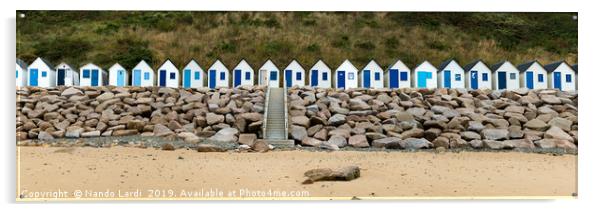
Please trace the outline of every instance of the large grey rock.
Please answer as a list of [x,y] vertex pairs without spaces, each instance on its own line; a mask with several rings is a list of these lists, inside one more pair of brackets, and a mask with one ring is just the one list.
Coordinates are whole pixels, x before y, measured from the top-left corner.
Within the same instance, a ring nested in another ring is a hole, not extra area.
[[370,146],[367,139],[366,135],[354,135],[349,138],[348,144],[353,147],[360,148],[368,147]]
[[513,144],[502,142],[503,141],[488,140],[484,140],[483,143],[483,147],[495,150],[507,149],[511,149],[515,147],[511,145]]
[[300,126],[292,125],[291,126],[290,131],[290,135],[295,141],[300,142],[307,137],[307,132],[305,128]]
[[551,138],[556,139],[567,140],[573,142],[574,142],[574,140],[569,134],[565,132],[560,128],[556,126],[553,126],[545,132],[544,137],[545,138]]
[[514,139],[519,138],[523,138],[524,134],[520,126],[511,126],[508,128],[509,132],[509,137]]
[[551,126],[555,126],[567,132],[570,131],[571,131],[572,121],[564,118],[558,117],[554,117],[547,123]]
[[468,124],[468,128],[466,129],[477,132],[481,132],[485,127],[481,122],[477,121],[469,121]]
[[255,112],[252,112],[248,113],[243,113],[239,115],[244,119],[248,121],[254,122],[263,120],[263,114],[262,114]]
[[508,144],[515,148],[524,149],[534,149],[535,147],[534,143],[531,141],[527,139],[514,139],[510,140],[506,140],[502,142]]
[[253,133],[243,133],[242,135],[241,133],[238,139],[238,143],[243,145],[247,145],[251,147],[252,147],[254,143],[255,143],[257,139],[257,135]]
[[68,98],[74,95],[83,95],[83,92],[80,90],[74,87],[70,87],[66,89],[61,93],[61,96],[64,96]]
[[468,141],[475,140],[479,140],[481,139],[481,135],[475,132],[471,131],[463,131],[465,132],[461,132],[460,134],[462,138]]
[[507,140],[509,137],[509,133],[507,129],[483,129],[481,132],[481,134],[484,139],[491,140]]
[[332,116],[331,116],[328,121],[329,125],[336,126],[338,126],[345,123],[346,121],[346,116],[342,114],[336,114]]
[[436,138],[432,141],[432,143],[434,148],[442,147],[446,149],[449,148],[449,138],[441,136]]
[[539,119],[533,119],[529,121],[523,125],[527,128],[534,130],[541,131],[545,131],[548,127],[548,125],[543,121]]
[[333,170],[333,169],[325,168],[313,169],[305,172],[304,175],[307,179],[301,183],[303,184],[311,184],[318,181],[349,181],[360,177],[360,171],[359,167],[355,166],[349,166],[338,169]]
[[226,143],[234,143],[238,141],[237,134],[238,136],[239,132],[238,129],[234,128],[227,127],[220,130],[214,135],[208,138],[209,141],[219,142]]
[[407,138],[400,142],[401,147],[405,149],[423,149],[432,148],[433,146],[433,144],[427,140],[423,138]]
[[79,138],[81,134],[84,130],[84,129],[78,126],[69,126],[71,127],[67,127],[65,135],[65,137],[70,138]]
[[563,102],[558,97],[551,95],[542,95],[540,98],[542,101],[548,104],[560,104]]
[[328,141],[328,143],[333,144],[340,148],[342,148],[346,146],[347,144],[346,138],[341,136],[331,136]]
[[100,137],[101,133],[100,131],[96,130],[94,131],[92,131],[81,133],[81,137]]
[[51,134],[45,131],[40,131],[38,134],[38,139],[41,140],[53,140],[54,138]]
[[291,123],[297,125],[302,126],[306,128],[308,128],[310,124],[310,119],[305,116],[295,116],[291,118]]
[[156,124],[154,125],[153,134],[156,136],[164,136],[175,135],[175,133],[167,127],[164,125],[160,124]]
[[220,123],[223,123],[225,119],[224,115],[217,114],[213,113],[207,113],[206,116],[206,121],[208,125],[212,125]]
[[336,151],[339,150],[339,147],[335,144],[328,142],[321,142],[319,146],[320,149],[324,149],[332,151]]
[[352,110],[369,110],[371,109],[370,105],[369,105],[364,101],[360,99],[356,99],[354,98],[349,100],[349,108]]
[[302,145],[306,146],[319,147],[319,146],[322,141],[311,137],[305,137],[301,142]]
[[198,144],[197,147],[197,152],[224,152],[227,150],[217,145],[211,144]]
[[376,148],[398,149],[402,148],[400,142],[403,141],[399,138],[395,137],[386,137],[388,138],[384,138],[372,141],[372,146]]

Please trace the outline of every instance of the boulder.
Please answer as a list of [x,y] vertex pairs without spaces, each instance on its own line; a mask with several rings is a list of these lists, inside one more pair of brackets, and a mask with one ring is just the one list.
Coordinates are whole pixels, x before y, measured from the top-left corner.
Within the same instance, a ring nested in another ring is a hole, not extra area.
[[354,98],[349,100],[349,108],[352,110],[369,110],[371,109],[370,105],[369,105],[364,101],[360,99],[356,99]]
[[126,128],[129,129],[133,129],[142,132],[144,128],[147,124],[147,123],[141,120],[128,120],[127,123]]
[[510,126],[508,129],[509,133],[509,137],[514,139],[518,138],[522,138],[524,137],[524,133],[520,126]]
[[301,183],[304,184],[311,184],[318,181],[349,181],[360,177],[360,168],[357,166],[349,166],[334,170],[333,169],[325,168],[313,169],[305,172],[304,175],[307,179]]
[[81,133],[81,137],[85,137],[83,138],[90,137],[100,137],[101,133],[100,131],[96,130],[94,131],[92,131]]
[[407,138],[400,142],[401,147],[404,149],[423,149],[432,148],[433,146],[433,144],[427,140],[423,138]]
[[196,150],[197,148],[197,152],[224,152],[227,150],[219,146],[212,144],[198,144]]
[[477,149],[481,149],[483,146],[483,141],[481,140],[473,140],[469,142],[470,146],[473,148]]
[[334,126],[338,126],[345,123],[346,121],[346,116],[342,114],[336,114],[332,116],[328,119],[328,121],[329,125]]
[[353,147],[358,148],[363,148],[368,147],[370,146],[367,139],[366,135],[354,135],[349,138],[348,144]]
[[333,151],[335,151],[339,150],[339,147],[335,144],[323,141],[319,144],[319,148],[322,149]]
[[509,137],[509,133],[507,129],[483,129],[481,132],[481,134],[484,139],[491,140],[507,140]]
[[257,135],[253,133],[243,133],[242,135],[241,133],[238,139],[238,143],[242,145],[247,145],[251,147],[252,147],[254,143],[255,143],[257,139]]
[[475,140],[479,140],[481,139],[481,135],[475,132],[471,131],[465,131],[460,133],[461,137],[462,138],[468,141]]
[[78,126],[69,126],[71,127],[67,127],[65,135],[65,137],[70,138],[79,138],[81,134],[84,130],[84,129]]
[[135,129],[129,129],[125,130],[116,130],[111,133],[112,136],[126,136],[137,135],[139,131]]
[[551,126],[555,126],[567,132],[571,131],[572,121],[564,118],[558,117],[554,117],[547,123]]
[[[257,152],[266,152],[270,150],[271,149],[269,144],[264,140],[258,140],[254,142],[252,146],[252,149]],[[242,134],[241,135],[242,137]]]
[[220,123],[223,123],[225,119],[224,115],[221,115],[213,113],[212,114],[211,112],[206,114],[206,121],[208,125],[212,125]]
[[573,142],[574,142],[574,140],[569,134],[565,132],[560,128],[556,126],[553,126],[545,132],[544,137],[545,138],[559,139],[563,140],[567,140]]
[[54,138],[51,134],[45,131],[42,131],[38,133],[38,139],[41,140],[53,140]]
[[306,146],[319,147],[319,146],[322,141],[319,140],[311,137],[305,137],[301,142],[302,145]]
[[490,140],[483,140],[483,147],[495,150],[507,149],[511,149],[515,147],[511,144],[500,141]]
[[66,89],[61,93],[62,94],[60,95],[68,98],[74,95],[83,95],[83,92],[80,90],[74,87],[70,87]]
[[336,135],[338,136],[331,136],[327,142],[331,144],[333,144],[340,148],[342,148],[346,146],[347,145],[347,141],[346,141],[345,137],[340,136]]
[[210,141],[218,142],[223,143],[234,143],[238,141],[237,134],[238,136],[239,132],[238,129],[229,127],[219,130],[217,133],[207,139]]
[[263,119],[263,114],[262,114],[255,112],[251,112],[249,113],[244,113],[240,114],[241,117],[246,120],[251,122],[262,121]]
[[307,132],[305,128],[300,126],[292,125],[291,125],[289,133],[290,133],[291,138],[293,138],[296,142],[300,142],[305,138],[307,137]]
[[323,128],[317,132],[313,135],[314,138],[324,141],[328,139],[328,130],[324,128]]
[[165,143],[161,145],[161,150],[169,151],[173,151],[175,150],[175,146],[173,144],[169,143]]
[[159,124],[155,124],[153,130],[154,137],[155,136],[166,136],[175,135],[175,133],[167,127],[165,125]]
[[449,149],[449,138],[441,136],[436,138],[432,141],[432,143],[434,148],[442,147],[447,149],[448,147]]
[[295,116],[291,118],[291,123],[297,125],[302,126],[306,128],[308,128],[310,124],[310,119],[305,116]]
[[545,131],[548,127],[548,125],[543,121],[539,119],[533,119],[524,124],[524,127],[534,130],[541,131]]
[[399,149],[401,148],[400,142],[402,141],[402,139],[395,137],[388,137],[386,138],[379,139],[372,141],[372,146],[376,148]]

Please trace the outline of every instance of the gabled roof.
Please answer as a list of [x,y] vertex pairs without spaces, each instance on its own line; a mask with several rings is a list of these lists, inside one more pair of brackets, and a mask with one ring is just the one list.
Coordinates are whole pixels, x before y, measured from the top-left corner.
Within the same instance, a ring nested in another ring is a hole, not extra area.
[[483,61],[480,59],[478,59],[474,61],[466,65],[465,64],[464,70],[466,71],[470,71],[474,66],[480,62],[484,64],[486,66],[488,65]]
[[543,66],[546,71],[548,72],[552,72],[559,66],[564,63],[568,65],[566,66],[569,66],[569,68],[574,69],[563,60],[559,60],[561,61],[558,61],[548,64],[544,66]]
[[273,65],[279,70],[280,70],[280,67],[277,67],[279,66],[275,64],[271,59],[266,59],[268,60],[265,60],[259,68],[260,69],[264,66],[269,62]]
[[504,63],[508,62],[507,60],[503,60],[499,62],[492,65],[491,68],[493,71],[494,71],[500,68]]
[[318,59],[314,64],[313,62],[312,68],[319,62],[321,61],[323,63],[330,69],[332,68],[329,68],[333,66],[331,66],[322,59]]
[[293,65],[295,63],[300,66],[304,71],[305,69],[302,64],[298,62],[294,57],[293,59],[285,68],[285,69],[291,65]]
[[517,66],[517,69],[522,72],[525,71],[535,63],[539,64],[541,67],[541,64],[536,60],[531,60],[533,61],[529,61],[525,63],[521,64]]
[[237,63],[236,64],[232,69],[236,68],[236,67],[242,63],[243,61],[250,67],[254,70],[253,66],[244,58],[243,58]]
[[[447,60],[446,60],[442,62],[438,68],[440,72],[442,70],[446,67],[453,61],[454,61],[456,60],[452,58]],[[457,61],[456,62],[457,64]]]
[[159,65],[156,69],[158,69],[169,61],[176,69],[179,69],[175,63],[172,63],[174,62],[169,59],[171,58],[168,58],[161,63]]
[[572,67],[575,72],[578,72],[578,64],[574,64]]
[[20,59],[16,58],[16,64],[20,66],[21,68],[25,70],[26,68],[27,70],[27,63]]
[[62,62],[60,63],[56,66],[55,65],[55,69],[56,69],[60,68],[58,67],[64,64],[65,65],[70,68],[74,71],[76,71],[73,67],[75,66],[72,66],[72,65],[65,62]]

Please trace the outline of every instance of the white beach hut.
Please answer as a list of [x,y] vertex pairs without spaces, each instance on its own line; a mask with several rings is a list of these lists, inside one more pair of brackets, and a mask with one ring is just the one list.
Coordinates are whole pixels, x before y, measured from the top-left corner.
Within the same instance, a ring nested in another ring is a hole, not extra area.
[[437,88],[438,79],[437,74],[437,68],[427,61],[424,61],[414,69],[413,74],[412,72],[413,87],[420,88]]
[[438,74],[438,88],[465,88],[465,82],[464,80],[465,76],[464,69],[458,64],[456,60],[452,59],[444,61],[439,67]]
[[318,60],[311,68],[309,74],[310,83],[309,81],[310,86],[314,87],[325,88],[331,88],[332,85],[331,80],[331,70],[328,65],[321,60]]
[[155,84],[155,75],[154,71],[151,67],[146,61],[142,60],[132,69],[132,86],[143,86],[141,87],[154,86]]
[[491,71],[487,65],[483,61],[479,59],[472,62],[468,64],[464,67],[466,79],[466,88],[473,89],[491,89],[492,87]]
[[360,71],[359,78],[359,83],[361,87],[366,88],[383,88],[384,86],[384,72],[380,65],[374,60],[372,60]]
[[55,70],[53,66],[47,61],[39,57],[28,66],[26,75],[28,79],[27,85],[31,86],[48,87],[52,87],[56,86],[55,74]]
[[493,76],[493,88],[497,90],[503,90],[505,89],[512,90],[520,88],[519,71],[511,62],[507,61],[502,61],[492,65]]
[[520,83],[521,87],[532,89],[543,89],[548,88],[547,76],[547,72],[539,62],[535,60],[528,62],[518,65],[517,68],[520,72]]
[[227,68],[220,60],[216,60],[208,69],[208,87],[213,89],[216,88],[225,87],[229,87],[230,74]]
[[160,87],[170,87],[175,88],[179,87],[179,79],[180,77],[179,70],[173,63],[170,59],[167,59],[157,70],[158,74],[157,81],[157,85]]
[[79,75],[78,70],[75,69],[70,65],[64,62],[61,63],[55,67],[56,71],[56,85],[59,86],[79,86]]
[[272,61],[268,59],[259,69],[258,73],[259,77],[258,79],[259,83],[257,84],[262,85],[266,85],[269,87],[279,87],[280,85],[279,81],[280,77],[280,72],[278,68]]
[[243,59],[234,67],[233,72],[233,78],[232,83],[234,88],[235,87],[247,85],[254,85],[254,79],[255,77],[253,68],[249,65],[245,59]]
[[109,85],[119,86],[124,87],[122,86],[127,86],[129,85],[128,80],[128,74],[125,68],[120,65],[119,63],[115,63],[114,65],[109,68]]
[[295,60],[293,60],[284,70],[285,76],[284,80],[285,80],[283,84],[287,87],[298,86],[305,86],[305,69]]
[[387,69],[384,74],[385,80],[385,85],[386,87],[395,89],[398,88],[408,88],[412,86],[411,77],[411,69],[404,64],[401,60],[397,60],[397,61],[387,68]]
[[358,86],[358,76],[357,76],[359,71],[357,69],[350,61],[346,59],[335,71],[333,83],[335,88],[340,89],[344,89],[357,88]]
[[17,58],[16,61],[16,71],[15,75],[16,79],[16,87],[22,87],[27,85],[27,74],[26,76],[27,70],[27,64],[23,61]]
[[576,71],[564,61],[559,61],[552,63],[545,66],[544,67],[548,73],[549,84],[549,88],[554,88],[565,91],[572,91],[576,90],[576,83],[577,79],[576,75]]
[[182,87],[185,88],[199,88],[204,86],[204,82],[206,74],[205,72],[200,66],[194,59],[191,59],[189,63],[183,68],[182,75],[183,75],[182,80]]
[[100,86],[107,85],[108,81],[108,73],[104,70],[98,66],[92,63],[88,63],[80,68],[80,86]]

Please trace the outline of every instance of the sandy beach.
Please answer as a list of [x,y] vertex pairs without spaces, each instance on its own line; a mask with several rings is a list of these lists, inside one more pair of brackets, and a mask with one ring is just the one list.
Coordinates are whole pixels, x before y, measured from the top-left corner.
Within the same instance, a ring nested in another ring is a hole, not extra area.
[[[319,152],[303,151],[274,151],[266,153],[203,153],[182,149],[171,151],[122,147],[96,148],[17,147],[18,166],[17,200],[52,200],[56,197],[63,199],[221,199],[297,199],[318,198],[322,199],[381,198],[422,198],[521,197],[569,197],[577,193],[577,155],[559,155],[512,152],[464,152],[456,153],[360,151]],[[318,182],[306,185],[302,184],[304,171],[315,168],[337,168],[354,164],[361,168],[361,178],[346,182]]]

